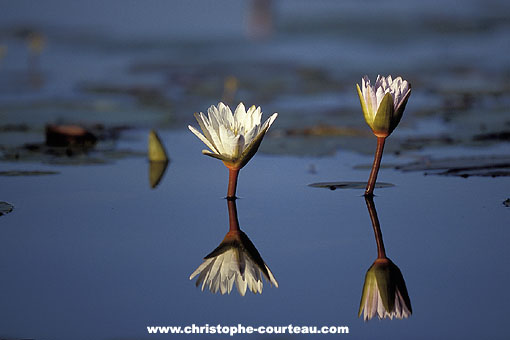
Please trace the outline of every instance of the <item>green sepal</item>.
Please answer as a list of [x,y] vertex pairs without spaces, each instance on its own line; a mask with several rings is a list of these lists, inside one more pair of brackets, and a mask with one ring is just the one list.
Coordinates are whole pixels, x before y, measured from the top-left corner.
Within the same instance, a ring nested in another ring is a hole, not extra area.
[[239,169],[240,169],[245,166],[258,150],[265,134],[269,128],[269,126],[267,126],[262,130],[261,130],[257,136],[243,152],[240,156],[239,158],[239,162],[237,165]]
[[388,136],[392,131],[391,127],[392,125],[392,120],[394,113],[394,108],[393,97],[390,92],[386,94],[383,99],[379,105],[378,109],[371,127],[374,133],[386,133]]
[[392,274],[392,265],[396,267],[392,262],[388,260],[390,262],[375,266],[375,274],[378,288],[381,299],[385,308],[388,313],[390,313],[394,310],[396,287],[395,277]]
[[218,159],[222,161],[231,163],[232,161],[232,160],[219,154],[214,153],[207,150],[202,150],[202,154]]

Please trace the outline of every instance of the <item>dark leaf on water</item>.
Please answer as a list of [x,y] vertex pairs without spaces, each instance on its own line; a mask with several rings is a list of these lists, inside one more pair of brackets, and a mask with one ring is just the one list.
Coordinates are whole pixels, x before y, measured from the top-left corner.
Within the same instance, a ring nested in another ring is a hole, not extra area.
[[55,171],[39,171],[35,170],[35,171],[14,170],[13,170],[9,170],[11,171],[0,171],[0,176],[37,176],[50,175],[59,174],[59,172]]
[[[365,189],[368,183],[364,182],[320,182],[322,183],[317,183],[309,184],[309,186],[319,188],[326,188],[331,190],[342,189]],[[393,187],[394,185],[395,184],[381,182],[377,182],[375,186],[377,188],[384,188]]]
[[423,171],[427,174],[431,174],[451,176],[467,177],[474,176],[491,177],[510,176],[510,156],[502,156],[494,155],[492,156],[479,156],[452,158],[432,159],[425,159],[404,165],[398,166],[396,168],[403,171]]
[[10,204],[6,202],[0,202],[0,216],[7,214],[11,212],[13,212],[12,211],[14,207]]

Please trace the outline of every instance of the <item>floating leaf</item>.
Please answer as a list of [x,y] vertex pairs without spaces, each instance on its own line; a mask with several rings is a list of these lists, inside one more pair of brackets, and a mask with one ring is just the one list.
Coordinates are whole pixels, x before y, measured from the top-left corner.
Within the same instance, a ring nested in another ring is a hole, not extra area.
[[425,174],[430,174],[465,177],[474,176],[491,177],[510,176],[510,156],[500,156],[495,155],[491,156],[478,156],[453,158],[431,159],[424,159],[418,162],[414,162],[406,165],[398,166],[396,168],[403,171],[425,171]]
[[35,176],[50,175],[59,174],[59,172],[53,171],[33,171],[15,170],[12,170],[8,171],[0,171],[0,176]]
[[[322,183],[317,183],[309,184],[309,186],[319,188],[327,188],[331,190],[342,189],[365,189],[367,185],[367,182],[320,182]],[[386,188],[395,186],[394,184],[381,182],[377,182],[375,186],[375,188]]]
[[12,212],[14,207],[10,204],[6,202],[0,202],[0,216],[7,214],[11,212]]

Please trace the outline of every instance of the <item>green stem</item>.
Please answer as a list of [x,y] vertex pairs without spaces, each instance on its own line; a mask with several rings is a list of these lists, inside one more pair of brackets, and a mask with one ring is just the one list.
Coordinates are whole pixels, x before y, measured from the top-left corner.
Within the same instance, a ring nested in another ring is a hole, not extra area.
[[377,177],[379,170],[382,157],[386,137],[377,137],[377,147],[372,168],[367,185],[365,192],[365,196],[372,197],[375,186]]

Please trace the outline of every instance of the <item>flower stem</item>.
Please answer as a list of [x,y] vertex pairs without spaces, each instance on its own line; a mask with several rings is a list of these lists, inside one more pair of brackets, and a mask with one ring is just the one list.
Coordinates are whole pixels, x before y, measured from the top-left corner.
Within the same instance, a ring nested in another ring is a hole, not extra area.
[[231,200],[236,198],[236,192],[239,169],[230,169],[229,167],[229,181],[228,186],[227,199]]
[[372,168],[370,175],[365,192],[365,196],[372,197],[378,173],[383,153],[384,146],[386,137],[377,137],[377,147]]
[[236,232],[240,231],[239,223],[237,213],[236,203],[236,199],[234,198],[232,199],[227,199],[228,210],[229,214],[229,232]]
[[373,199],[373,196],[365,196],[365,199],[374,231],[374,235],[376,239],[377,248],[378,254],[378,259],[385,259],[386,257],[385,249],[384,245],[378,217],[377,213]]

